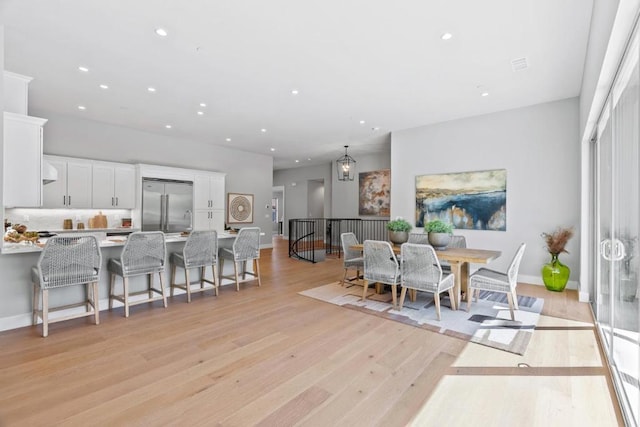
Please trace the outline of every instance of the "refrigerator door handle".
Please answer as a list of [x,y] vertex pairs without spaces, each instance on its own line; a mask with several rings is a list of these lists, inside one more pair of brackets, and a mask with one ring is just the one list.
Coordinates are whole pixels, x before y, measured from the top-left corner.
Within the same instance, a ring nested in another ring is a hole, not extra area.
[[169,216],[169,194],[165,194],[165,200],[164,219],[164,226],[163,231],[168,232]]
[[165,195],[161,193],[160,198],[160,231],[164,231],[165,202]]

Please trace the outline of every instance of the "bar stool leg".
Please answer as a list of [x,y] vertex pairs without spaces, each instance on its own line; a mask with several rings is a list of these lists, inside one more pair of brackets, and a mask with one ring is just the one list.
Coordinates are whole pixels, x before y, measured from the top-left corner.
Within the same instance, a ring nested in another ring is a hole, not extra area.
[[91,284],[93,290],[92,295],[93,293],[93,305],[95,313],[95,324],[98,325],[99,323],[99,305],[98,286],[98,282],[96,281]]
[[218,296],[219,292],[219,280],[218,276],[217,267],[215,263],[212,266],[213,281],[214,283],[215,295]]
[[261,284],[261,280],[259,264],[259,259],[254,259],[253,261],[254,267],[254,271],[257,276],[258,281],[258,285],[260,288]]
[[149,299],[153,298],[153,289],[152,291],[154,284],[154,276],[151,272],[150,274],[147,274],[148,288],[148,297]]
[[189,269],[185,266],[184,270],[185,276],[185,284],[187,296],[187,302],[190,303],[191,301],[191,290],[189,274]]
[[33,302],[32,321],[32,325],[36,326],[38,317],[39,301],[40,291],[39,286],[35,283],[33,283]]
[[115,274],[111,272],[110,276],[110,280],[109,297],[109,310],[111,311],[113,308],[113,301],[115,282]]
[[43,337],[47,337],[48,335],[48,319],[49,299],[48,290],[43,288],[42,293],[42,308],[43,330]]
[[123,297],[124,301],[125,317],[129,317],[129,289],[128,278],[124,277],[123,280]]
[[218,275],[219,273],[218,279],[220,284],[222,281],[222,276],[224,273],[224,262],[225,262],[224,258],[220,258],[220,265]]
[[164,308],[167,308],[167,300],[165,292],[165,287],[163,275],[163,271],[159,272],[160,285],[160,289],[163,301],[163,304]]
[[200,288],[203,289],[204,289],[204,283],[206,271],[205,265],[200,268]]
[[177,270],[176,264],[171,264],[171,269],[170,288],[170,296],[173,297],[174,295],[174,289],[176,282],[176,268]]
[[239,291],[239,281],[238,266],[238,262],[234,261],[234,271],[236,286],[236,290]]

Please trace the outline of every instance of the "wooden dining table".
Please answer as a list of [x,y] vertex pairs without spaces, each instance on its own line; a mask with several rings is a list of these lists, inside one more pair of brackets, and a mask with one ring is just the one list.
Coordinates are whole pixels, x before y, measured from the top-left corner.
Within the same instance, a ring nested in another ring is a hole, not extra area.
[[[488,250],[484,249],[460,248],[447,248],[444,250],[435,250],[436,254],[439,260],[443,260],[449,262],[451,266],[451,271],[454,275],[454,279],[455,283],[454,292],[457,297],[457,306],[459,307],[462,292],[466,294],[469,277],[469,264],[473,263],[482,264],[487,264],[501,256],[501,251]],[[400,254],[402,248],[398,245],[392,245],[394,253]],[[353,249],[363,251],[364,244],[358,244],[350,247]]]

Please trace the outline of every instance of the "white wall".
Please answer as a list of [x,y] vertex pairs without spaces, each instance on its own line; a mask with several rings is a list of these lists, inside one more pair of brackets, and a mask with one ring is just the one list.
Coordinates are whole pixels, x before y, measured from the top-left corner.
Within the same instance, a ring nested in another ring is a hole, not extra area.
[[245,152],[226,147],[158,134],[154,134],[88,120],[83,120],[46,111],[36,111],[32,114],[49,119],[45,129],[44,152],[50,154],[129,163],[143,163],[215,171],[226,173],[226,192],[233,192],[254,194],[254,226],[259,226],[266,234],[261,240],[262,247],[271,245],[271,211],[273,160],[271,156]]
[[491,268],[506,269],[519,244],[524,241],[528,245],[520,269],[521,281],[541,284],[540,269],[550,259],[539,234],[552,231],[559,226],[575,226],[576,235],[566,247],[571,253],[560,257],[572,270],[570,284],[575,286],[578,279],[579,254],[580,196],[579,104],[576,98],[437,124],[393,133],[391,144],[391,171],[392,175],[391,216],[402,216],[415,222],[415,175],[498,169],[507,169],[507,232],[466,230],[456,230],[457,234],[466,235],[468,246],[502,251],[503,256],[491,264]]
[[[332,170],[333,187],[332,200],[332,217],[337,218],[359,218],[359,186],[358,173],[373,171],[384,169],[389,169],[391,165],[390,153],[386,152],[356,157],[356,175],[354,181],[338,181],[337,176],[337,172],[334,163]],[[391,181],[391,195],[395,190],[393,178]],[[361,218],[370,218],[364,216]]]
[[327,164],[305,167],[277,170],[273,172],[273,186],[284,186],[285,213],[284,222],[284,235],[288,237],[288,219],[308,218],[308,180],[323,180],[324,184],[324,211],[322,216],[329,217],[331,214],[331,196],[332,192],[331,169],[332,164]]

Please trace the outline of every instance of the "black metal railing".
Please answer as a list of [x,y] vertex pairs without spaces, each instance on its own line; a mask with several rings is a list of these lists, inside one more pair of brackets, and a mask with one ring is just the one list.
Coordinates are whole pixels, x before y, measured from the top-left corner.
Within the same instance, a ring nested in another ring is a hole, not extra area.
[[389,220],[385,219],[334,218],[321,218],[317,219],[289,219],[289,256],[315,263],[324,260],[324,254],[331,254],[341,257],[342,252],[340,236],[346,232],[353,232],[359,241],[370,240],[387,240],[387,234],[386,226]]

